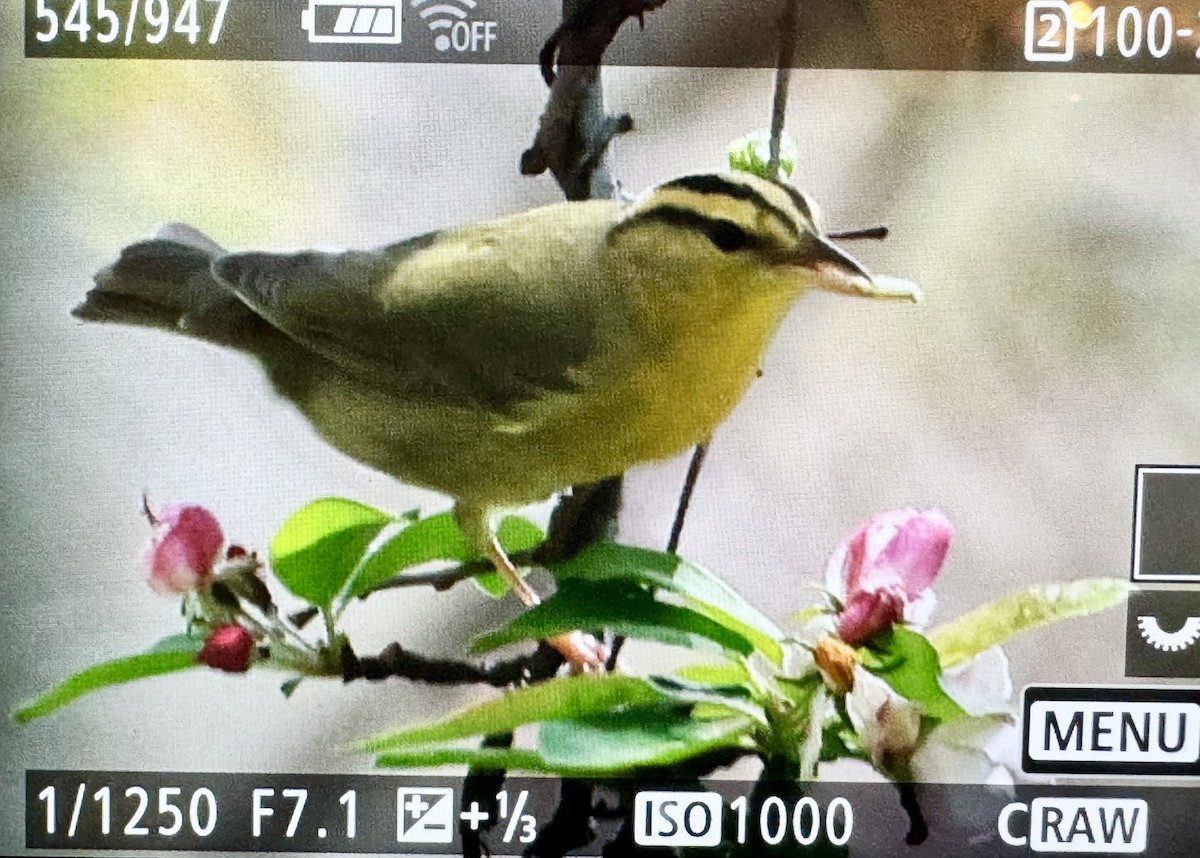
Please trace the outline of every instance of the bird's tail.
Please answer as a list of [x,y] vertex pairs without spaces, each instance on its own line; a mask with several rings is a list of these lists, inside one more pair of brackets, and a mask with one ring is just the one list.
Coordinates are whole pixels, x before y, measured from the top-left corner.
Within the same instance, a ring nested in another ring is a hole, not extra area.
[[214,277],[211,263],[224,253],[221,247],[197,230],[184,225],[173,224],[163,228],[154,238],[125,247],[116,262],[96,273],[93,287],[71,314],[82,320],[138,325],[176,331],[228,345],[238,345],[249,328],[262,321]]

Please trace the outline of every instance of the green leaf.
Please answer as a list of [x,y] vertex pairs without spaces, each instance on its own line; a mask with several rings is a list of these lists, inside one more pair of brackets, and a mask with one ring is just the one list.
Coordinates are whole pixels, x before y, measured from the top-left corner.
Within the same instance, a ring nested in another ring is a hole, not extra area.
[[496,572],[488,572],[475,576],[471,579],[475,585],[487,595],[494,599],[499,599],[506,595],[510,587],[502,575]]
[[639,709],[599,716],[546,722],[539,731],[538,749],[547,766],[562,774],[618,774],[649,766],[671,765],[719,748],[746,744],[748,735],[754,728],[755,722],[747,716],[708,721],[696,719],[686,710]]
[[289,591],[313,605],[327,607],[357,569],[368,546],[394,518],[379,510],[343,498],[325,498],[310,503],[292,515],[273,538],[270,547],[271,566],[275,574]]
[[894,669],[904,660],[905,656],[903,652],[888,650],[877,651],[869,648],[861,648],[858,652],[861,663],[864,668],[874,673]]
[[15,712],[12,717],[18,723],[25,723],[49,714],[83,696],[99,689],[157,675],[163,675],[198,666],[196,655],[200,647],[189,650],[184,649],[156,651],[109,661],[91,667],[77,673]]
[[[769,726],[763,707],[755,703],[752,689],[742,684],[710,684],[690,682],[671,676],[652,676],[647,679],[669,699],[687,704],[704,704],[706,713],[713,713],[710,717],[723,718],[735,713],[747,715],[765,726]],[[697,710],[693,709],[693,717],[697,717]]]
[[203,638],[184,633],[161,638],[147,650],[147,654],[154,653],[171,653],[186,652],[194,655],[199,653],[205,643]]
[[[369,593],[382,582],[409,568],[435,561],[463,563],[481,558],[467,543],[456,523],[453,513],[447,512],[425,518],[410,525],[378,547],[364,562],[347,589],[350,596],[361,597]],[[497,530],[497,540],[508,554],[532,549],[544,539],[544,534],[536,525],[518,516],[509,516],[502,521]],[[478,576],[480,586],[491,595],[503,595],[508,586],[495,572]]]
[[544,541],[545,535],[541,528],[532,522],[520,516],[514,516],[504,518],[496,529],[496,538],[507,553],[512,554],[533,549]]
[[363,750],[377,752],[419,745],[427,745],[475,736],[509,732],[524,724],[610,712],[614,710],[662,703],[663,695],[647,680],[614,674],[597,676],[583,675],[556,678],[507,693],[501,698],[478,705],[439,722],[369,738],[359,744]]
[[556,770],[548,766],[536,751],[516,749],[449,747],[422,747],[409,750],[391,751],[377,756],[375,763],[379,768],[428,768],[449,765],[462,765],[507,771],[522,771],[545,774],[555,774]]
[[793,613],[788,617],[788,621],[795,625],[803,625],[823,615],[827,615],[832,613],[830,609],[822,606],[811,606],[799,610]]
[[720,664],[695,664],[682,667],[674,671],[675,675],[686,681],[711,685],[742,685],[748,688],[752,688],[752,680],[749,672],[741,662],[728,662]]
[[456,523],[452,513],[448,512],[424,518],[410,525],[380,545],[365,561],[348,588],[351,595],[360,597],[371,591],[376,585],[408,568],[436,560],[465,562],[474,556]]
[[782,631],[726,584],[706,570],[675,555],[608,543],[600,543],[592,546],[572,559],[553,566],[551,570],[559,580],[580,579],[595,582],[625,580],[659,588],[679,595],[689,608],[720,624],[733,633],[748,640],[774,664],[782,664]]
[[674,677],[658,675],[652,675],[647,679],[665,695],[675,699],[693,702],[699,700],[721,701],[728,700],[746,701],[752,699],[752,690],[745,685],[733,683],[729,684],[712,684],[688,681]]
[[943,667],[953,667],[993,647],[1004,643],[1019,633],[1066,619],[1097,613],[1122,603],[1131,589],[1131,585],[1122,579],[1081,579],[1067,584],[1045,584],[1032,586],[975,609],[935,629],[927,636],[939,655]]
[[686,709],[658,707],[647,709],[627,710],[592,716],[544,722],[539,733],[538,750],[424,746],[385,751],[376,758],[376,766],[406,768],[462,765],[568,776],[593,776],[626,774],[643,767],[673,764],[718,748],[743,745],[754,723],[750,718],[696,719]]
[[868,759],[859,745],[859,739],[852,729],[848,728],[845,723],[839,720],[825,726],[822,735],[821,746],[819,758],[819,762],[828,762],[845,758]]
[[624,636],[692,648],[712,648],[712,644],[740,656],[747,656],[755,649],[748,639],[690,609],[657,601],[652,593],[640,587],[615,583],[593,584],[581,581],[563,581],[557,592],[544,602],[520,614],[504,628],[482,636],[472,648],[475,653],[488,652],[504,645],[523,640],[538,640],[581,628],[606,628]]
[[[729,165],[732,170],[751,173],[763,178],[776,179],[769,168],[770,148],[770,134],[766,132],[756,132],[745,137],[736,139],[730,143],[727,152]],[[794,170],[798,150],[795,142],[790,136],[784,135],[780,142],[780,171],[786,176],[790,177]]]
[[925,715],[940,721],[952,721],[967,714],[945,691],[940,684],[941,668],[937,653],[932,644],[919,633],[896,625],[886,636],[870,646],[870,650],[879,657],[880,667],[871,670],[901,696],[922,706]]
[[831,700],[830,692],[822,682],[816,686],[807,701],[807,719],[804,725],[804,735],[800,744],[799,773],[800,778],[808,780],[815,779],[821,754],[823,730],[830,717],[836,710],[836,705]]
[[778,676],[774,678],[779,688],[796,707],[805,707],[809,706],[816,691],[823,686],[823,681],[819,672],[815,669],[798,677]]

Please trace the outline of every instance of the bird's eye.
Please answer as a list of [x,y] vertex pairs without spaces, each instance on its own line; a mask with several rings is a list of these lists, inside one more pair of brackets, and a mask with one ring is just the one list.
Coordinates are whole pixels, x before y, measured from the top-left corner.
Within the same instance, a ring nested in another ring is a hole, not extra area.
[[709,240],[722,252],[729,253],[745,249],[753,242],[750,236],[741,226],[726,220],[716,220],[711,222],[706,231]]

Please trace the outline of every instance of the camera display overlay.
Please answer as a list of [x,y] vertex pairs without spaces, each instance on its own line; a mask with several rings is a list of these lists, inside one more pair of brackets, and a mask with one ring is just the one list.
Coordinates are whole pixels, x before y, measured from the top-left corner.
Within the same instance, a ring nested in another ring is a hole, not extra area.
[[1200,226],[1197,219],[1200,9],[1175,3],[935,2],[367,0],[27,0],[0,13],[0,399],[4,404],[0,854],[817,855],[1023,855],[1034,852],[1192,856],[1200,771]]

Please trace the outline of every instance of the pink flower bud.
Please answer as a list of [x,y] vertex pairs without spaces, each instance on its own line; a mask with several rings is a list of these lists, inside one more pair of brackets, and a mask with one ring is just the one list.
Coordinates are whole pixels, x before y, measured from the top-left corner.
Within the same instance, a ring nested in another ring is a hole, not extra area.
[[863,522],[832,556],[827,571],[827,587],[844,602],[838,618],[838,634],[849,643],[860,644],[885,631],[903,618],[911,619],[916,602],[929,603],[930,587],[941,570],[954,533],[953,524],[937,509],[920,512],[912,508],[880,513]]
[[217,628],[210,633],[198,655],[198,661],[210,667],[230,672],[244,672],[248,669],[255,642],[250,632],[240,625],[226,625]]
[[210,579],[224,539],[220,526],[215,517],[202,506],[181,504],[168,507],[151,520],[156,530],[145,553],[145,562],[149,572],[149,583],[155,591],[165,595],[177,595],[198,589]]
[[848,644],[858,647],[882,631],[887,629],[903,618],[905,603],[904,594],[893,589],[884,589],[875,591],[859,591],[849,598],[837,619],[837,631],[840,638]]

